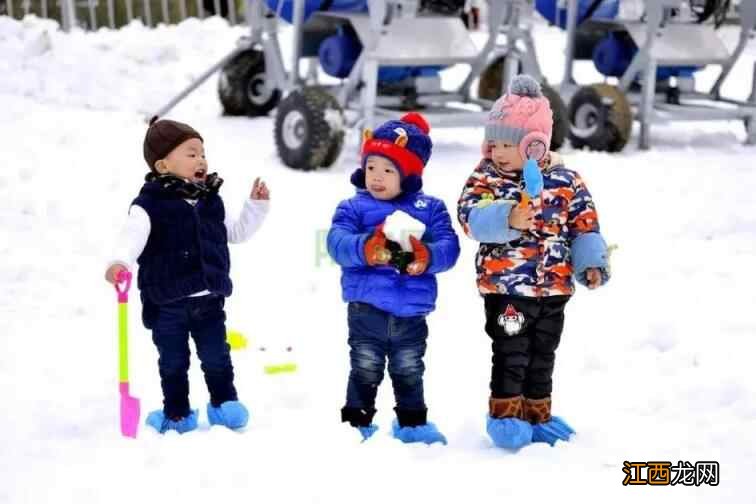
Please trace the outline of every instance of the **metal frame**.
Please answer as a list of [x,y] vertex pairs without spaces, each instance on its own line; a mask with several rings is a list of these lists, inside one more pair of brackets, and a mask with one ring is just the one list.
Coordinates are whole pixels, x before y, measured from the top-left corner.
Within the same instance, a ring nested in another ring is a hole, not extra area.
[[[746,45],[756,32],[756,0],[743,0],[740,7],[741,31],[738,44],[732,52],[728,52],[715,33],[713,25],[682,25],[669,19],[669,9],[679,8],[683,0],[644,0],[646,9],[645,20],[641,22],[614,20],[610,24],[626,29],[639,46],[639,50],[617,85],[625,93],[635,111],[635,118],[641,124],[639,148],[648,150],[651,145],[651,124],[675,121],[728,120],[743,120],[746,125],[746,145],[756,144],[756,63],[751,95],[746,102],[721,97],[721,88],[735,64],[742,55]],[[658,65],[720,65],[723,69],[709,93],[680,92],[680,104],[670,104],[656,94],[656,75]],[[567,47],[564,73],[560,91],[564,98],[572,96],[578,87],[573,77],[573,73],[578,10],[578,0],[568,0],[567,31]],[[699,54],[693,57],[678,49],[685,38],[696,37],[696,49]],[[631,85],[640,79],[641,93],[631,92]]]
[[[488,38],[482,50],[475,48],[465,27],[456,17],[442,17],[418,16],[419,2],[415,0],[368,0],[369,13],[318,12],[304,22],[304,0],[295,0],[292,20],[294,39],[287,72],[278,40],[278,17],[270,11],[263,0],[247,0],[247,21],[251,31],[232,52],[212,67],[156,113],[162,116],[241,51],[253,47],[261,48],[265,55],[267,83],[285,95],[303,86],[308,79],[301,75],[300,64],[304,58],[302,48],[306,30],[315,27],[334,27],[348,23],[356,32],[363,46],[363,50],[347,78],[329,88],[344,110],[346,127],[373,127],[383,120],[397,116],[402,97],[380,95],[378,87],[378,70],[381,65],[416,66],[466,64],[471,68],[462,85],[452,91],[420,92],[416,102],[424,107],[423,113],[435,127],[456,127],[479,126],[485,119],[493,102],[474,98],[471,94],[472,84],[497,57],[506,56],[508,70],[502,82],[505,89],[520,60],[526,72],[541,77],[530,28],[522,25],[533,16],[533,0],[506,0],[490,2],[488,9]],[[406,41],[409,50],[397,50],[396,40]],[[424,37],[419,34],[432,27],[434,37]],[[313,78],[313,65],[310,65],[309,80]]]
[[145,118],[148,122],[154,116],[163,116],[167,113],[213,75],[227,64],[239,53],[257,46],[261,46],[265,56],[266,66],[266,85],[287,91],[296,86],[296,78],[292,81],[283,66],[283,57],[277,35],[278,29],[276,16],[267,16],[267,9],[262,0],[248,0],[246,14],[247,23],[250,27],[250,35],[240,39],[234,49],[220,60],[205,71],[178,94],[162,107]]

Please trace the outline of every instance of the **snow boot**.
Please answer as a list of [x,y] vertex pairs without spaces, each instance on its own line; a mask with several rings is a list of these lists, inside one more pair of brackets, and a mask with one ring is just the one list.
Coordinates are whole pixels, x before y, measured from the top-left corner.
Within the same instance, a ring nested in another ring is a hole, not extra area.
[[342,422],[349,422],[350,425],[358,430],[362,436],[364,442],[368,439],[378,430],[378,426],[372,423],[372,420],[376,412],[375,408],[359,408],[344,406],[341,411],[341,416]]
[[247,409],[240,401],[227,401],[222,403],[219,407],[214,407],[209,402],[207,406],[207,414],[210,425],[222,425],[230,429],[235,430],[240,429],[246,426],[249,418],[249,414]]
[[181,434],[197,429],[198,423],[198,410],[191,410],[188,416],[174,420],[167,418],[162,410],[155,410],[148,415],[145,421],[146,425],[153,427],[156,431],[162,434],[170,430],[174,430]]
[[395,409],[397,417],[393,422],[392,427],[392,433],[394,437],[405,443],[412,443],[421,442],[429,445],[438,442],[447,445],[447,441],[445,437],[432,422],[427,422],[427,408],[417,409],[405,409],[397,407]]
[[430,422],[421,425],[411,426],[405,426],[403,428],[395,418],[392,425],[392,433],[395,438],[405,443],[414,443],[421,442],[429,445],[438,442],[446,445],[447,441],[444,435],[438,429],[434,423]]
[[367,426],[358,426],[356,427],[362,436],[364,441],[368,440],[378,429],[377,425],[371,423]]
[[524,398],[524,417],[533,424],[533,442],[545,442],[552,446],[559,440],[565,441],[569,441],[570,436],[576,432],[564,421],[558,417],[551,415],[551,398],[548,397],[540,399]]
[[521,395],[509,398],[489,398],[489,413],[486,424],[487,433],[497,447],[512,450],[517,450],[531,443],[533,435],[533,428],[530,423],[522,419],[523,413],[523,399]]

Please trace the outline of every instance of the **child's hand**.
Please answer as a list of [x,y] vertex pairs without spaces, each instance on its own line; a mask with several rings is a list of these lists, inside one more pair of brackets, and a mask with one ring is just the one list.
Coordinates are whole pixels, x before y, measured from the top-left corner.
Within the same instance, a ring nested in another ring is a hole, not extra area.
[[265,182],[260,180],[259,177],[255,179],[250,195],[251,200],[270,200],[270,192]]
[[118,274],[122,271],[128,271],[127,268],[120,264],[113,264],[106,270],[105,277],[108,282],[116,286]]
[[602,273],[599,268],[590,268],[586,270],[586,277],[587,283],[588,288],[592,290],[598,288],[603,283]]
[[430,256],[429,250],[424,243],[413,236],[410,236],[410,242],[411,242],[414,255],[414,261],[407,266],[407,273],[412,276],[418,276],[424,273],[427,269],[429,264]]
[[385,265],[389,263],[391,259],[391,252],[388,250],[386,245],[387,239],[383,231],[383,225],[379,225],[375,230],[373,234],[365,243],[364,250],[366,261],[370,266]]
[[531,226],[533,222],[535,210],[529,205],[526,206],[514,205],[509,216],[509,227],[518,230],[528,230]]

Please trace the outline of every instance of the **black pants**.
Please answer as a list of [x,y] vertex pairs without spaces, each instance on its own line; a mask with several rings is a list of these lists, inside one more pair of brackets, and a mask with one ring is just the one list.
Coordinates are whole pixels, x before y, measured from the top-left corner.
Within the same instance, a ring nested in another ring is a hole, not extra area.
[[234,373],[226,337],[224,303],[224,297],[215,295],[197,297],[189,297],[168,304],[155,307],[156,312],[151,323],[153,341],[159,352],[158,363],[164,400],[164,414],[170,418],[179,418],[187,416],[190,410],[188,372],[190,361],[189,334],[194,340],[212,405],[217,407],[224,402],[237,399],[237,393],[233,383]]
[[564,323],[564,308],[570,296],[556,296],[537,298],[491,294],[484,296],[486,319],[486,331],[492,340],[493,359],[492,357],[491,398],[504,398],[513,397],[521,394],[529,398],[537,399],[551,396],[555,353],[559,343]]

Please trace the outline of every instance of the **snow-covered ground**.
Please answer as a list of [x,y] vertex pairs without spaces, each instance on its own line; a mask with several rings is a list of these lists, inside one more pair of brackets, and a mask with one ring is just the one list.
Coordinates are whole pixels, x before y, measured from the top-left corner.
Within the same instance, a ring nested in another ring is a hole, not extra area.
[[[227,179],[222,193],[229,209],[238,212],[255,176],[263,176],[272,188],[273,206],[268,222],[252,242],[232,248],[235,292],[227,304],[228,325],[249,337],[251,348],[234,353],[238,390],[253,414],[248,430],[240,434],[202,424],[198,432],[160,436],[142,426],[138,440],[123,439],[118,431],[116,299],[102,275],[112,242],[146,170],[141,152],[145,116],[227,51],[241,32],[216,19],[148,30],[136,24],[116,32],[62,34],[40,19],[19,23],[0,17],[0,318],[3,328],[0,356],[0,503],[253,502],[301,503],[470,502],[755,502],[752,473],[756,463],[756,376],[753,371],[756,293],[756,149],[742,146],[743,126],[737,123],[696,123],[655,128],[653,151],[640,152],[632,144],[620,155],[564,150],[568,164],[582,173],[595,197],[608,242],[618,244],[611,283],[597,292],[579,291],[570,304],[555,373],[554,409],[579,431],[569,444],[528,446],[516,455],[493,448],[484,431],[490,367],[489,342],[483,330],[483,309],[474,286],[474,243],[464,238],[459,266],[440,277],[439,310],[431,316],[426,385],[430,416],[449,438],[449,446],[409,446],[390,438],[392,395],[387,381],[379,392],[378,434],[366,444],[339,420],[348,370],[345,306],[340,302],[339,271],[325,256],[322,240],[337,202],[352,192],[348,178],[357,161],[353,145],[334,169],[303,174],[283,167],[272,143],[272,119],[221,118],[213,79],[170,114],[195,126],[205,137],[211,168]],[[435,152],[425,175],[426,191],[443,198],[453,212],[460,189],[476,162],[482,130],[434,130]],[[720,461],[719,487],[622,487],[622,461]],[[145,412],[161,405],[156,351],[140,322],[138,296],[131,303],[131,384]],[[547,76],[554,82],[561,72],[562,33],[538,24],[535,34]],[[755,51],[752,46],[724,91],[739,99],[747,97]],[[208,397],[196,359],[190,375],[193,405],[203,410]],[[263,367],[280,359],[296,359],[298,373],[266,376]]]

